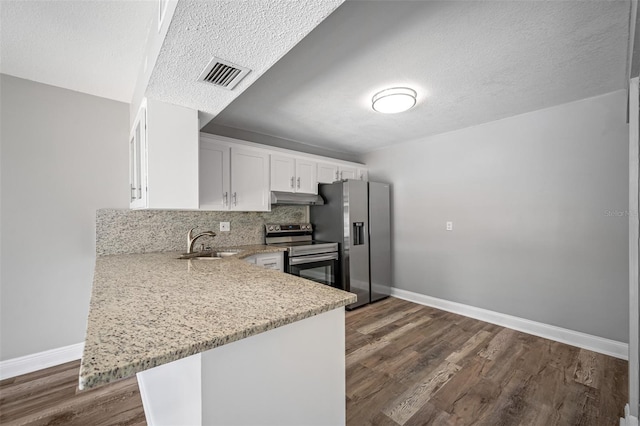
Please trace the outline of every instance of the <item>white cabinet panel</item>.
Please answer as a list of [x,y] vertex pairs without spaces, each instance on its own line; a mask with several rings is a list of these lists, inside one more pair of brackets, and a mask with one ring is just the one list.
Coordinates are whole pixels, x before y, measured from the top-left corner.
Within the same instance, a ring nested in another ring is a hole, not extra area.
[[139,111],[134,124],[130,137],[129,147],[130,151],[129,155],[130,167],[130,189],[131,193],[130,204],[130,209],[136,209],[145,208],[147,203],[146,165],[146,104],[144,104]]
[[230,148],[203,140],[201,141],[199,162],[200,210],[229,210],[230,176]]
[[326,163],[317,163],[317,177],[318,183],[332,183],[338,179],[338,167],[336,164]]
[[269,155],[261,151],[241,148],[231,147],[231,210],[244,211],[270,211],[269,173]]
[[357,171],[358,170],[354,167],[343,166],[339,166],[339,172],[340,178],[341,180],[354,179],[359,179]]
[[368,181],[368,169],[362,168],[358,168],[358,179],[365,181]]
[[272,191],[292,192],[317,194],[317,166],[315,162],[310,160],[297,158],[291,156],[273,155],[272,153],[270,162],[271,170],[270,174],[271,178],[270,187]]
[[270,211],[269,172],[269,155],[259,150],[239,148],[208,138],[202,138],[200,145],[199,174],[199,184],[200,210],[264,211]]
[[274,191],[295,192],[295,178],[296,170],[295,159],[292,157],[276,155],[271,155],[271,159],[270,163],[271,167],[271,190]]
[[170,209],[197,209],[199,204],[198,187],[198,119],[196,110],[147,99],[142,102],[130,139],[131,208]]
[[303,193],[317,194],[318,190],[317,171],[317,166],[315,162],[309,160],[297,159],[295,160],[296,174],[296,192]]
[[317,177],[318,183],[331,183],[338,180],[355,179],[361,179],[358,168],[339,164],[325,163],[318,163],[317,170]]
[[330,183],[343,179],[356,179],[367,180],[367,169],[356,163],[350,163],[323,157],[306,156],[302,153],[273,149],[246,142],[220,136],[203,134],[200,152],[199,169],[199,205],[201,210],[270,211],[270,191],[314,194],[318,194],[318,183]]
[[253,255],[243,259],[247,262],[269,269],[271,269],[283,272],[283,252],[277,253],[268,253]]

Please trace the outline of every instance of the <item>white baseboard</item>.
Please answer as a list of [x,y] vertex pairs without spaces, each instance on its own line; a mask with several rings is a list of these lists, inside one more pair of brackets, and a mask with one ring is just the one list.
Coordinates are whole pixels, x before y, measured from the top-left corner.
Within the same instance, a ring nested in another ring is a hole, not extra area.
[[0,380],[6,379],[68,362],[80,359],[83,351],[84,343],[75,344],[50,350],[24,356],[3,361],[0,361]]
[[631,415],[630,414],[629,404],[628,403],[625,407],[625,418],[620,418],[620,426],[638,426],[638,418]]
[[409,291],[396,288],[391,288],[391,295],[398,298],[487,322],[570,345],[626,360],[628,359],[628,344],[559,327],[472,306],[424,295]]

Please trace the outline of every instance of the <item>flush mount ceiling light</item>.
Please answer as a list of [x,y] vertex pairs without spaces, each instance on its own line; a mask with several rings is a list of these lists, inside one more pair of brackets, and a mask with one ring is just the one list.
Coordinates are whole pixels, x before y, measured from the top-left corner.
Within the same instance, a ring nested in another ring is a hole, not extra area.
[[376,112],[392,114],[405,111],[413,107],[416,103],[417,92],[412,89],[404,87],[397,87],[395,88],[386,89],[375,94],[372,99],[372,107]]

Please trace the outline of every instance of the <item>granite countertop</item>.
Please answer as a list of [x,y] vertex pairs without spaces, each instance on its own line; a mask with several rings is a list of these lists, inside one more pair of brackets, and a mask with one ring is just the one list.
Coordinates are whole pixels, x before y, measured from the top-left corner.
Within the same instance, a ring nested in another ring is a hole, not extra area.
[[353,294],[291,275],[249,264],[241,259],[254,254],[283,251],[279,248],[260,245],[226,248],[242,250],[239,254],[219,260],[179,260],[176,252],[97,256],[84,350],[80,372],[80,389],[96,387],[172,361],[186,357],[355,302],[356,298]]

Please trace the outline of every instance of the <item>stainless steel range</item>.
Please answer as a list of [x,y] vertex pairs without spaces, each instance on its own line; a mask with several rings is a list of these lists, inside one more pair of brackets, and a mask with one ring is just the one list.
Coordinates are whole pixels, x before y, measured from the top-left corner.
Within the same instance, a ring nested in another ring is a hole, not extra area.
[[277,246],[286,248],[284,266],[285,272],[334,287],[340,287],[338,268],[339,264],[338,243],[313,240],[313,226],[307,222],[297,224],[265,224],[265,241],[267,245]]

